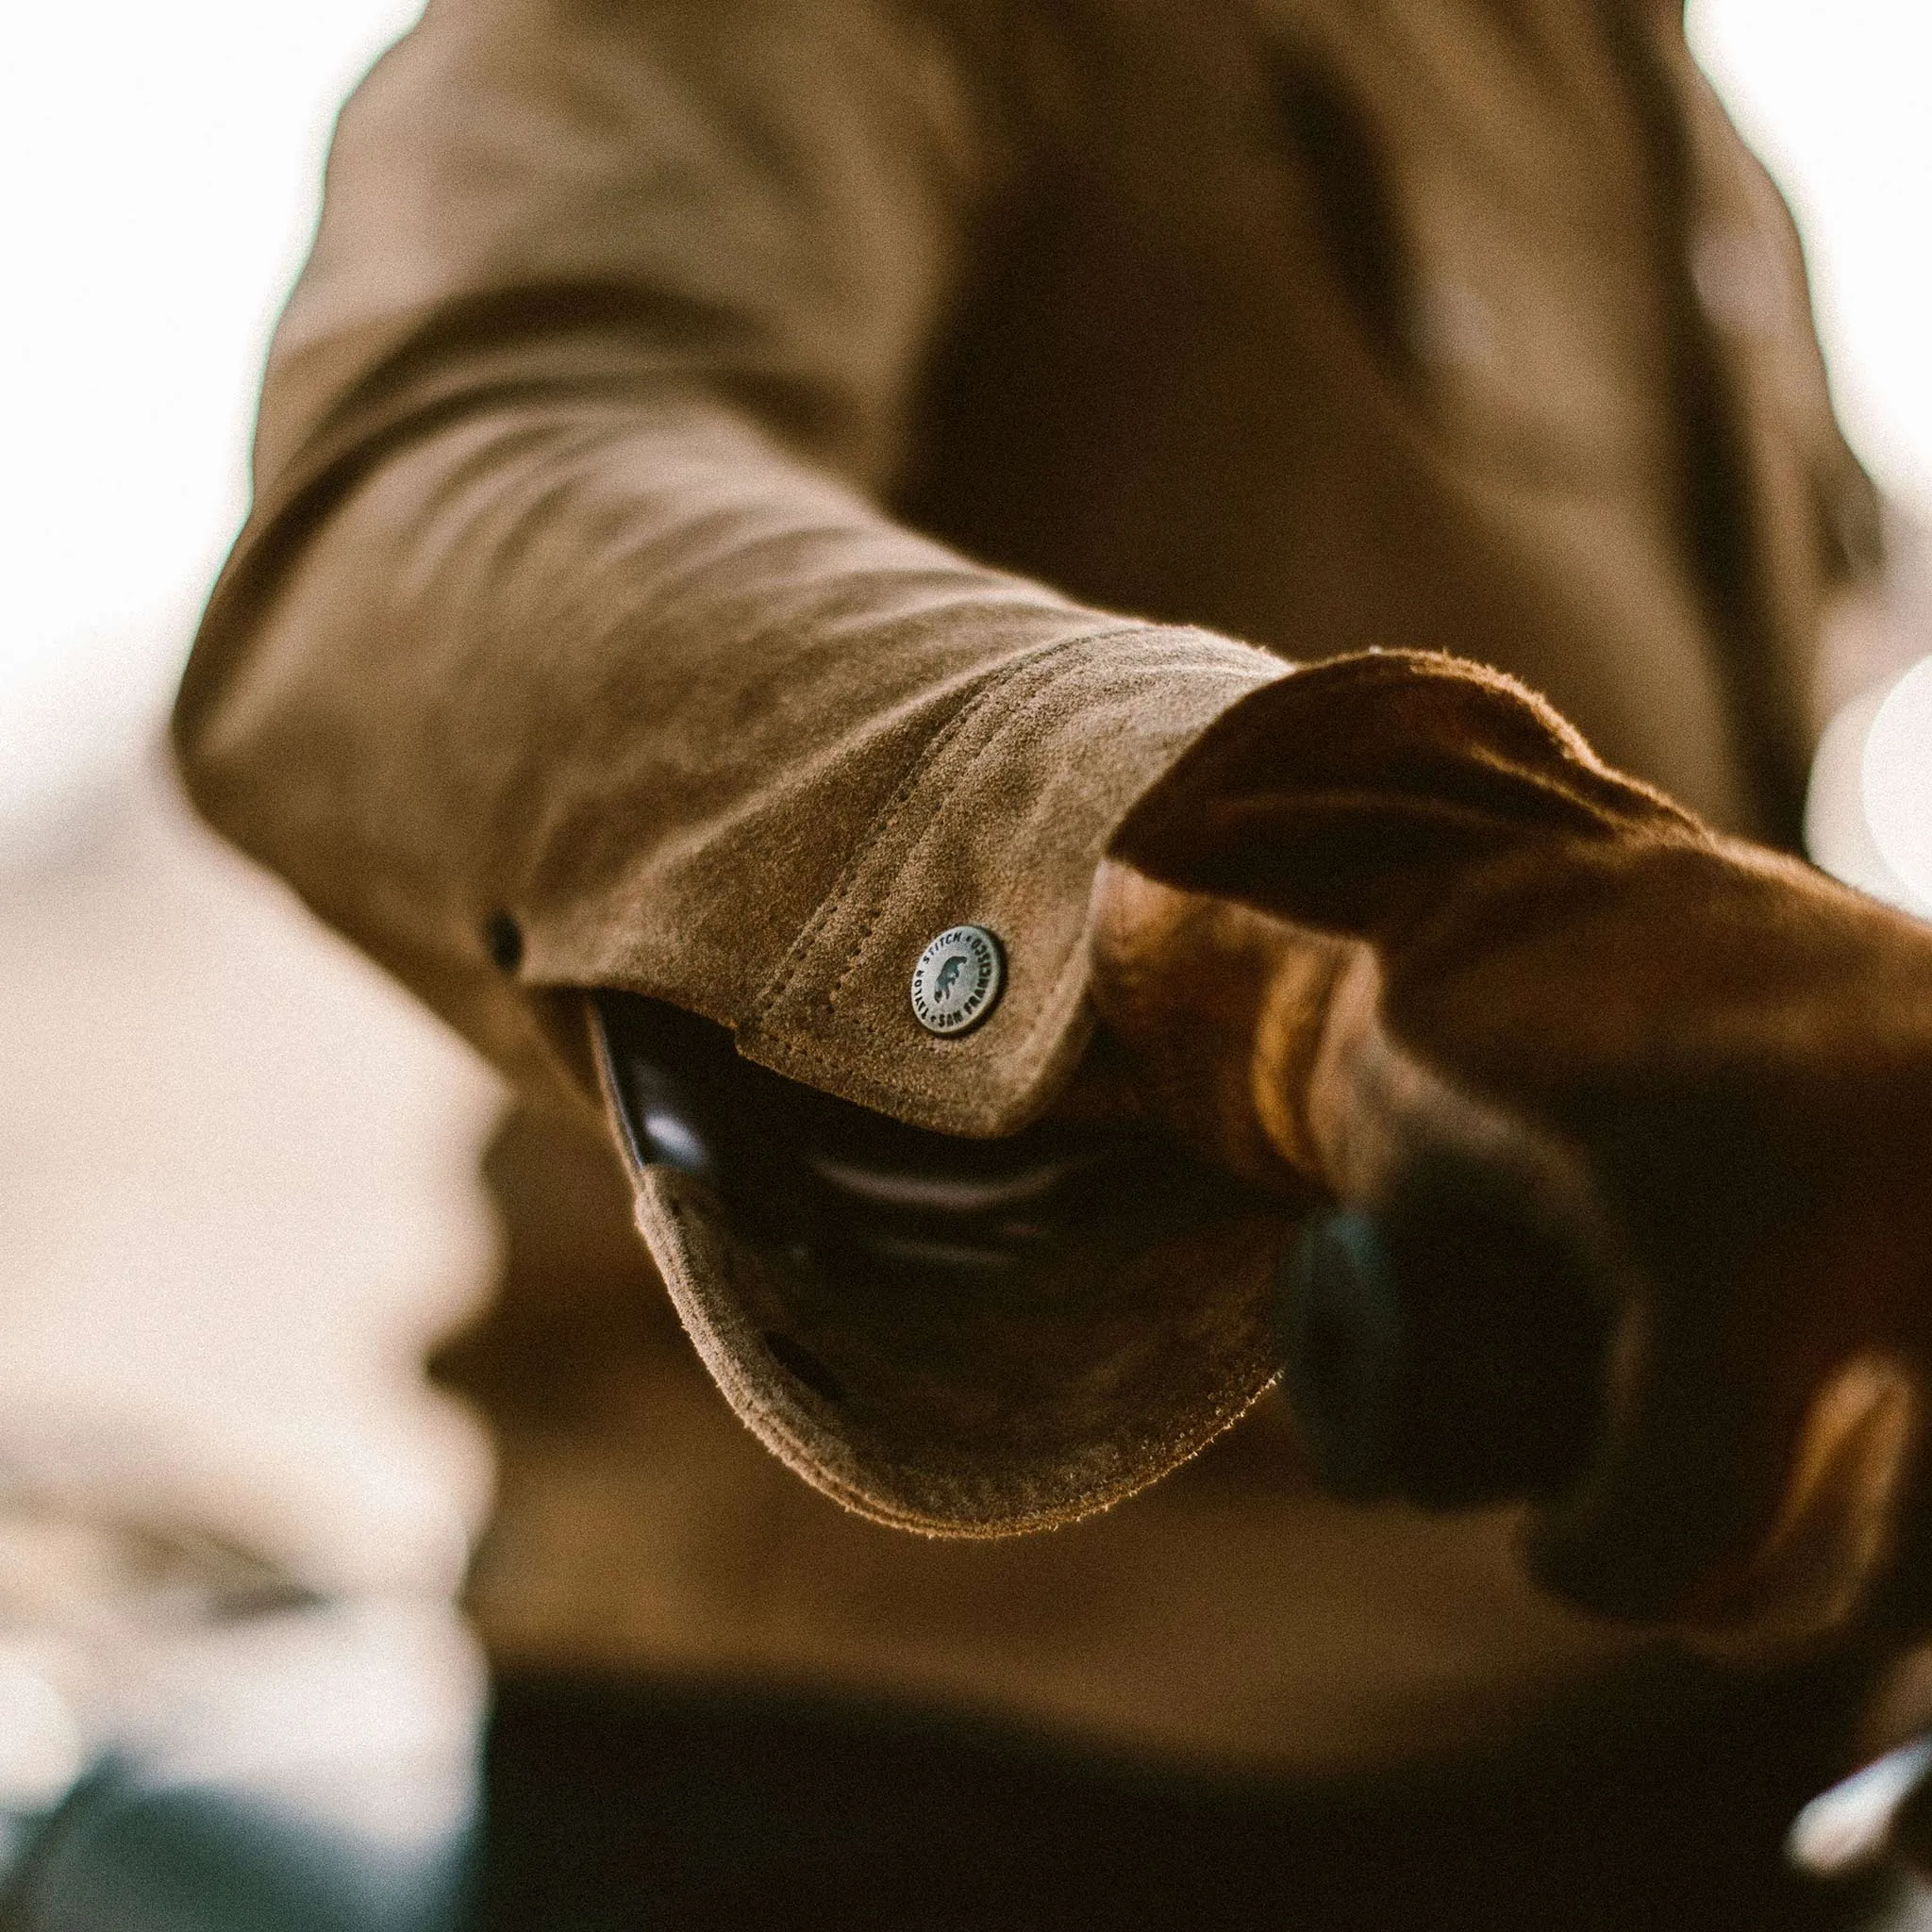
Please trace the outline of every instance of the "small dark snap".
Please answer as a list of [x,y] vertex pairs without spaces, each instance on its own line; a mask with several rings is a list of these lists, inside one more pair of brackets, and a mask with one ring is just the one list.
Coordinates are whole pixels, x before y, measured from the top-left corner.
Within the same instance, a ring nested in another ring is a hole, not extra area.
[[841,1404],[845,1398],[844,1389],[828,1368],[813,1354],[790,1337],[776,1332],[767,1332],[761,1337],[768,1351],[796,1380],[829,1403]]
[[507,974],[515,974],[521,966],[525,948],[524,937],[517,920],[506,910],[498,910],[491,915],[485,924],[484,935],[491,958],[499,971]]

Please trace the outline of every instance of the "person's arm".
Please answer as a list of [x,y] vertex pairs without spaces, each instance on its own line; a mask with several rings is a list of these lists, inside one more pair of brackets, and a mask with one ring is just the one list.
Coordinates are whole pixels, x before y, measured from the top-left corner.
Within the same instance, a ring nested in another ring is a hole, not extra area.
[[[209,609],[176,714],[183,767],[202,809],[529,1085],[580,1078],[584,993],[641,996],[728,1027],[739,1053],[822,1094],[953,1137],[1010,1134],[1051,1107],[1087,1041],[1099,910],[1102,1005],[1152,1116],[1252,1186],[1197,1190],[1166,1229],[1142,1228],[1131,1180],[1108,1235],[975,1291],[828,1271],[737,1224],[699,1175],[641,1158],[639,1219],[695,1342],[741,1416],[810,1481],[881,1519],[950,1534],[1062,1523],[1152,1481],[1242,1412],[1281,1364],[1279,1261],[1312,1188],[1381,1230],[1458,1374],[1488,1298],[1539,1258],[1601,1312],[1610,1358],[1586,1363],[1538,1559],[1565,1591],[1631,1616],[1812,1624],[1839,1614],[1885,1557],[1925,1372],[1924,1157],[1932,1143],[1932,940],[1794,866],[1724,840],[1604,765],[1531,693],[1467,662],[1370,653],[1303,674],[1231,640],[1127,621],[974,565],[897,526],[879,508],[924,351],[971,258],[976,217],[1026,163],[991,62],[917,37],[889,0],[440,0],[344,114],[318,249],[278,338],[261,420],[258,506]],[[966,921],[998,935],[1008,991],[977,1030],[941,1039],[921,1028],[908,992],[925,941]]]
[[[422,25],[381,62],[341,116],[317,247],[276,337],[260,416],[257,504],[205,619],[175,716],[178,755],[198,807],[533,1092],[592,1094],[584,998],[638,999],[720,1024],[740,1054],[823,1093],[951,1136],[1010,1133],[1053,1102],[1092,1032],[1086,991],[1091,886],[1106,839],[1131,803],[1212,718],[1286,667],[1238,641],[1123,619],[975,564],[897,525],[881,508],[924,359],[998,197],[1018,191],[1028,160],[993,58],[923,36],[893,0],[434,0]],[[1264,1304],[1279,1223],[1208,1202],[1208,1236],[1061,1252],[1019,1291],[958,1294],[821,1279],[743,1226],[715,1188],[654,1158],[638,1169],[639,1221],[696,1346],[744,1421],[808,1478],[869,1514],[947,1532],[1011,1529],[1079,1515],[1152,1480],[1237,1417],[1276,1372]],[[908,996],[914,963],[935,934],[970,921],[998,935],[1007,988],[984,1024],[944,1039],[921,1027]],[[1010,24],[975,13],[989,44]]]
[[[361,88],[341,117],[317,248],[278,332],[261,412],[256,509],[209,608],[176,713],[177,745],[197,805],[516,1076],[541,1083],[582,1047],[578,1017],[551,995],[592,986],[654,995],[731,1026],[743,1054],[844,1097],[952,1133],[1008,1131],[1044,1106],[1085,1040],[1083,948],[1091,878],[1111,824],[1198,729],[1280,667],[1238,642],[1123,620],[980,567],[896,526],[878,508],[928,341],[971,258],[976,223],[1024,162],[991,69],[870,0],[712,0],[604,8],[545,0],[441,0]],[[910,966],[932,935],[966,920],[993,928],[1008,954],[1005,997],[977,1032],[941,1041],[920,1028],[907,1000]]]

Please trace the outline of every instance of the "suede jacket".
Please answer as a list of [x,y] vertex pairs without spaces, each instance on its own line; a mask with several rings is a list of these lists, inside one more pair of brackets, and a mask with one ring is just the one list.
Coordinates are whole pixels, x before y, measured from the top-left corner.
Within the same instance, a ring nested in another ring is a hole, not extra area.
[[[1512,1572],[1498,1524],[1356,1515],[1310,1496],[1270,1405],[1193,1470],[1099,1519],[1077,1522],[1191,1457],[1260,1399],[1276,1366],[1267,1333],[1224,1320],[1208,1282],[1275,1265],[1285,1217],[1237,1203],[1120,1268],[1068,1264],[1024,1307],[908,1315],[791,1276],[697,1180],[632,1151],[638,1220],[686,1330],[733,1410],[845,1515],[764,1458],[696,1377],[644,1263],[613,1234],[611,1159],[562,1119],[597,1104],[585,992],[637,994],[727,1029],[743,1058],[835,1099],[946,1136],[1006,1137],[1069,1109],[1109,1110],[1087,993],[1092,878],[1114,828],[1212,722],[1295,665],[1385,647],[1440,651],[1504,669],[1548,697],[1603,755],[1728,830],[1794,843],[1809,747],[1832,692],[1818,662],[1825,605],[1874,561],[1873,494],[1834,425],[1790,218],[1693,65],[1668,0],[436,0],[343,109],[316,245],[275,338],[258,425],[255,508],[210,602],[178,704],[176,743],[198,807],[558,1115],[514,1124],[493,1159],[511,1224],[505,1300],[449,1358],[495,1416],[505,1455],[502,1514],[477,1570],[477,1609],[500,1657],[884,1686],[987,1703],[1154,1747],[1311,1765],[1401,1750],[1523,1707],[1618,1643],[1535,1597]],[[922,1026],[908,990],[927,941],[966,922],[998,936],[1006,986],[984,1024],[954,1036]],[[782,1342],[811,1324],[872,1365],[855,1397],[814,1390]],[[1068,1523],[1053,1539],[947,1544],[891,1537],[877,1522],[972,1536]]]

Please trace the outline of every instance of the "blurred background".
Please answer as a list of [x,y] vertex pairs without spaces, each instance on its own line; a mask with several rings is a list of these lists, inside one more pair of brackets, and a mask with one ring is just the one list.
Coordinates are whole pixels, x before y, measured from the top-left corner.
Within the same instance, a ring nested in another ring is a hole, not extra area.
[[[274,313],[307,248],[335,105],[416,9],[394,0],[187,0],[169,6],[13,8],[0,75],[0,223],[9,260],[0,327],[7,389],[0,486],[0,1924],[88,1932],[425,1926],[471,1798],[481,1672],[451,1601],[489,1487],[487,1457],[472,1425],[420,1383],[420,1352],[488,1280],[491,1234],[472,1175],[497,1098],[475,1058],[264,878],[194,828],[169,781],[158,741],[199,601],[243,508],[252,397]],[[56,1833],[34,1827],[83,1778]]]
[[[415,9],[398,0],[102,0],[91,7],[15,9],[0,80],[0,223],[11,263],[0,328],[8,389],[0,483],[0,1859],[91,1766],[135,1766],[148,1789],[244,1790],[406,1860],[462,1815],[479,1674],[449,1600],[488,1494],[488,1461],[470,1424],[421,1385],[416,1357],[487,1281],[491,1236],[472,1173],[499,1096],[469,1054],[262,878],[193,828],[166,776],[158,736],[200,598],[243,510],[252,396],[274,313],[308,243],[335,105]],[[1932,519],[1932,263],[1923,208],[1932,172],[1932,8],[1909,0],[1692,0],[1693,42],[1801,218],[1842,420],[1905,518]],[[1854,704],[1827,741],[1812,820],[1819,857],[1856,881],[1923,908],[1932,902],[1932,668]]]

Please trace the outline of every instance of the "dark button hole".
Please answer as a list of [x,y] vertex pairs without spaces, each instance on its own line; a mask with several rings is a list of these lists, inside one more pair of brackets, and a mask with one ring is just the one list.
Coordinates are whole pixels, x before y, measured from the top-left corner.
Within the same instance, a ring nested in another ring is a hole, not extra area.
[[521,928],[515,918],[506,910],[498,910],[490,916],[484,927],[486,942],[491,958],[499,971],[507,974],[515,974],[520,967],[524,957],[525,943]]
[[761,1337],[769,1352],[795,1379],[828,1402],[836,1405],[844,1403],[845,1393],[840,1381],[818,1357],[792,1339],[782,1334],[768,1331]]

